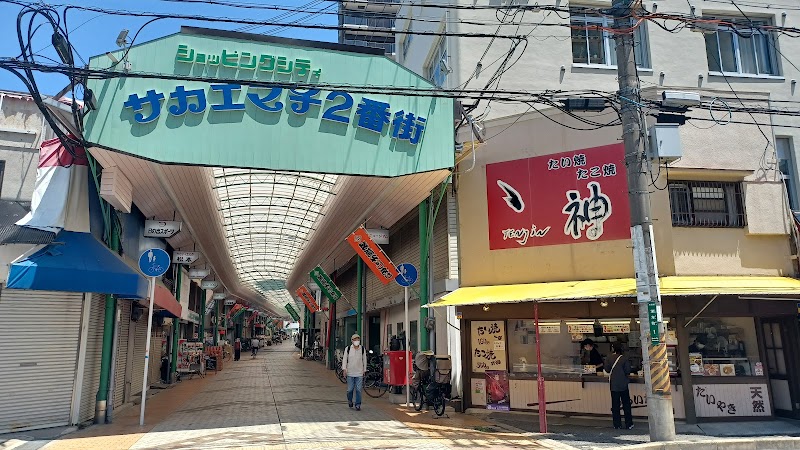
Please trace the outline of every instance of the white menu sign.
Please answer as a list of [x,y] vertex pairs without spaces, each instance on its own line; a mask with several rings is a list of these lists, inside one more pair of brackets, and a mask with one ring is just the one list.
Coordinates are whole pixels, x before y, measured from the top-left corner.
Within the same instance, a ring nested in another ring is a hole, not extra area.
[[473,321],[471,331],[472,355],[472,368],[473,372],[484,372],[487,370],[507,370],[507,361],[505,349],[505,322],[502,320],[494,321]]
[[699,384],[694,386],[693,391],[694,402],[698,417],[748,417],[771,416],[771,405],[766,384]]

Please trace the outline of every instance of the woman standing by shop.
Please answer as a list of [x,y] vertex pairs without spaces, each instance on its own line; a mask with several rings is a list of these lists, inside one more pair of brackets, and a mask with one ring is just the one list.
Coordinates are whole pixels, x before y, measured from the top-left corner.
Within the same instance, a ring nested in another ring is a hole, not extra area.
[[236,338],[235,342],[234,343],[234,361],[238,361],[240,359],[241,351],[242,346],[240,338]]
[[616,345],[611,356],[605,360],[605,372],[609,373],[611,397],[611,404],[613,423],[615,429],[622,429],[620,406],[624,410],[625,420],[625,428],[632,429],[633,425],[631,400],[628,386],[629,382],[629,375],[631,371],[630,363],[621,346]]

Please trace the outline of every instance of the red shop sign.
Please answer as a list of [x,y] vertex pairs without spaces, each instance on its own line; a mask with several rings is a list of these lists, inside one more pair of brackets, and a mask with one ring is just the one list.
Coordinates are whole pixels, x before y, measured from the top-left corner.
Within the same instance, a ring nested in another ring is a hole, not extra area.
[[623,143],[486,165],[490,250],[613,240],[630,239],[630,220]]

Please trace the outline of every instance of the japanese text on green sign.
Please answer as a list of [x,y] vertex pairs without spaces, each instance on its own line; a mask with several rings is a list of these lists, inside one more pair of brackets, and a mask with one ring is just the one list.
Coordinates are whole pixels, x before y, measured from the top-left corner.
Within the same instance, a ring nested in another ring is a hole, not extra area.
[[651,345],[655,346],[660,344],[659,318],[658,317],[657,304],[654,302],[648,302],[648,317],[651,340]]
[[310,272],[310,276],[319,287],[324,295],[333,303],[337,301],[341,298],[342,294],[338,288],[323,269],[319,265]]
[[217,66],[262,72],[270,72],[280,75],[294,75],[298,78],[312,77],[318,79],[322,73],[322,69],[318,68],[312,70],[311,60],[302,58],[290,59],[285,56],[279,56],[267,54],[258,54],[242,51],[242,52],[223,50],[221,54],[208,54],[197,51],[187,45],[181,44],[178,48],[175,59],[179,63],[207,65],[206,70],[211,70],[211,67]]
[[285,306],[286,310],[295,321],[299,321],[300,318],[298,314],[294,308],[289,302]]

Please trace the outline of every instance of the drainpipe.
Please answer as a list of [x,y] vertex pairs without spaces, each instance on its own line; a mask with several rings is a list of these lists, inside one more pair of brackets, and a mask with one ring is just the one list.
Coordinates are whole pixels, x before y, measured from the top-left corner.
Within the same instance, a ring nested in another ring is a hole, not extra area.
[[[96,396],[95,417],[95,423],[100,424],[106,423],[109,385],[110,376],[113,371],[112,366],[113,348],[115,321],[115,315],[117,307],[117,302],[115,297],[111,295],[105,295],[105,311],[100,376],[98,391]],[[120,248],[119,231],[113,220],[106,223],[111,227],[110,249],[117,254]]]
[[361,258],[357,258],[357,301],[356,306],[357,324],[357,328],[356,332],[360,337],[362,334],[362,319],[363,321],[362,313],[364,298],[364,263]]
[[[174,383],[176,381],[177,377],[178,343],[179,339],[180,317],[173,319],[172,350],[170,368],[170,381]],[[176,277],[175,284],[176,288],[175,297],[180,304],[182,276],[182,265],[178,264],[176,267]]]
[[204,333],[205,329],[206,294],[206,290],[202,288],[201,293],[200,318],[201,317],[199,328],[199,336],[201,343],[205,343]]
[[429,202],[427,198],[419,204],[419,224],[420,246],[420,268],[419,272],[420,284],[419,294],[420,300],[420,320],[418,328],[420,332],[420,344],[418,350],[423,351],[429,350],[429,332],[425,326],[428,316],[428,310],[422,306],[427,305],[429,298],[429,285],[428,254],[429,247],[428,224]]

